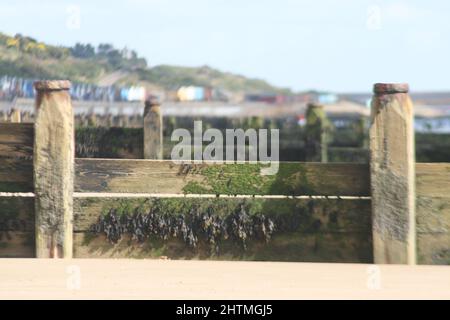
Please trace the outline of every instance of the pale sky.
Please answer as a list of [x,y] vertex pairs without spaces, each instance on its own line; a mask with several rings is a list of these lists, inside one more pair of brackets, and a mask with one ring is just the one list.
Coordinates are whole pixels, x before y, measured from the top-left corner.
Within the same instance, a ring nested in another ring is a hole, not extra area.
[[424,1],[308,0],[136,0],[121,1],[63,0],[0,0],[0,31],[10,34],[21,33],[52,44],[72,45],[78,42],[97,44],[107,42],[121,48],[125,46],[136,51],[148,60],[150,65],[167,64],[190,66],[209,65],[218,69],[264,79],[276,85],[289,87],[295,90],[319,89],[337,91],[370,91],[374,82],[409,82],[413,91],[436,90],[450,90],[450,2],[433,0]]

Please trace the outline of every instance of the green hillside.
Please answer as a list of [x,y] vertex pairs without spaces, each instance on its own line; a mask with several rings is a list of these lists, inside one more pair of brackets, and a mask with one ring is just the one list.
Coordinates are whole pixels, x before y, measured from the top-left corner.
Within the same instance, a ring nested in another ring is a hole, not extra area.
[[108,84],[146,84],[168,90],[177,88],[183,85],[210,86],[238,93],[252,92],[281,93],[290,93],[289,89],[279,88],[271,85],[265,81],[257,79],[250,79],[242,76],[220,71],[207,66],[197,67],[199,68],[164,65],[148,67],[146,59],[138,56],[135,51],[125,49],[119,50],[108,44],[101,44],[96,48],[89,44],[77,44],[72,47],[66,47],[49,45],[32,38],[20,35],[10,36],[0,33],[0,75],[9,75],[27,78],[46,79],[59,79],[64,78],[74,81],[101,84],[107,79]]

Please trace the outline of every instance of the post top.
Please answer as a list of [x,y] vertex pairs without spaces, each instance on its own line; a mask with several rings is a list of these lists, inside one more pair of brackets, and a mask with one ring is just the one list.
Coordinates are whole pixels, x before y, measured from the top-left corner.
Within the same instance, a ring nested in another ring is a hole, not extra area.
[[376,83],[373,90],[375,94],[387,94],[404,93],[408,93],[409,91],[409,85],[406,83]]
[[34,82],[34,88],[39,91],[63,90],[69,90],[71,87],[71,82],[67,80],[46,80],[42,81],[38,81]]
[[324,108],[323,104],[322,104],[315,102],[311,102],[307,104],[307,107],[310,108]]
[[160,104],[158,100],[158,99],[151,97],[153,98],[149,98],[145,100],[145,107],[149,107],[150,108],[160,106]]

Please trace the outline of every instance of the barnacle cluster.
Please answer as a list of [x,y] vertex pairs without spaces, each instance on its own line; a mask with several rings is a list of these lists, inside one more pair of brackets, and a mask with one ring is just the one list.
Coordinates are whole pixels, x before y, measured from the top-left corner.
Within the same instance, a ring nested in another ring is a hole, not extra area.
[[233,211],[226,215],[216,214],[212,205],[206,208],[199,205],[191,205],[188,212],[183,214],[177,214],[166,210],[156,202],[145,211],[140,208],[135,208],[133,212],[120,212],[116,209],[111,209],[104,215],[100,216],[97,222],[91,226],[91,231],[97,234],[103,233],[111,243],[117,243],[126,234],[130,235],[133,240],[141,243],[150,237],[165,241],[172,237],[182,240],[189,248],[196,249],[201,241],[209,244],[212,252],[218,254],[220,250],[220,243],[224,240],[230,240],[240,245],[243,250],[247,250],[247,240],[262,240],[268,242],[275,230],[275,223],[269,218],[261,214],[249,214],[245,201],[236,206]]

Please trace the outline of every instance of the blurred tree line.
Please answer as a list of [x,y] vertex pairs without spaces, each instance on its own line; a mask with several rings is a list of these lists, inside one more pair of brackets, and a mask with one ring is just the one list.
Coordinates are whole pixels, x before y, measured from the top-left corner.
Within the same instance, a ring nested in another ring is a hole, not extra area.
[[113,45],[106,43],[101,43],[96,48],[90,44],[76,43],[73,47],[53,46],[39,42],[34,38],[17,34],[13,38],[0,32],[0,46],[36,57],[42,59],[53,59],[62,60],[71,57],[81,59],[94,59],[103,61],[109,64],[114,68],[118,68],[134,70],[148,67],[147,62],[145,58],[139,57],[136,51],[127,49],[116,49]]

